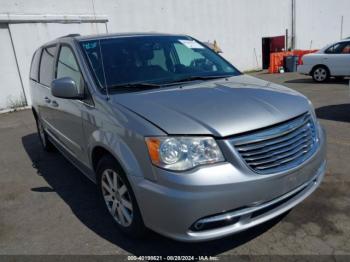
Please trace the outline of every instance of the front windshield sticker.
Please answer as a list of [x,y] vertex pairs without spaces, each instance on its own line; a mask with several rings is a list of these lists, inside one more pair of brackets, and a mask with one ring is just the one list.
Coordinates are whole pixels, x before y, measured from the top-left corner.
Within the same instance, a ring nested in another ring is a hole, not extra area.
[[97,44],[97,42],[86,42],[88,43],[83,43],[83,45],[84,49],[88,50],[89,49],[96,48]]
[[189,48],[194,49],[204,49],[204,47],[195,41],[193,40],[181,40],[183,39],[179,40],[182,44]]

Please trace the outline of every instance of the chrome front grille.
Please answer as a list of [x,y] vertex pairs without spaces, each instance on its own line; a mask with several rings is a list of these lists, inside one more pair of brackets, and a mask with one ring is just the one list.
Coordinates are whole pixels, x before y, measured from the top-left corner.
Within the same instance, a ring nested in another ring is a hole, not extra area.
[[316,148],[317,140],[316,129],[314,121],[309,113],[306,113],[298,117],[272,127],[258,131],[232,139],[231,142],[242,158],[251,169],[256,172],[262,174],[269,174],[284,171],[296,167],[309,158],[314,152]]

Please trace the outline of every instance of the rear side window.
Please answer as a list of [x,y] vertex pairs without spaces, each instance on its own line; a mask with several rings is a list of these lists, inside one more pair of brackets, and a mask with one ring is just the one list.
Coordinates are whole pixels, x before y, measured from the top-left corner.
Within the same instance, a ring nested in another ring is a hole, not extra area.
[[39,80],[41,84],[48,86],[50,86],[53,79],[53,73],[54,59],[56,50],[56,46],[50,46],[52,47],[47,47],[43,49],[41,57],[40,68]]
[[335,44],[328,48],[325,52],[325,53],[330,54],[340,54],[344,46],[344,44],[342,43],[339,43]]
[[30,75],[30,79],[37,82],[38,81],[39,65],[40,58],[41,52],[41,48],[34,53],[31,64]]
[[347,42],[343,48],[341,53],[344,54],[350,54],[350,42],[348,42],[348,44]]

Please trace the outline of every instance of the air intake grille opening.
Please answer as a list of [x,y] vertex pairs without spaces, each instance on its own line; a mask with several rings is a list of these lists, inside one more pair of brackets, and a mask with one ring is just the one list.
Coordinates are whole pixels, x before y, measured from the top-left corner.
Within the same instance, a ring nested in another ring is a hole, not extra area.
[[316,130],[314,121],[309,113],[306,113],[298,117],[278,125],[255,132],[251,134],[240,137],[230,140],[242,158],[251,169],[256,172],[262,174],[269,174],[284,171],[290,169],[299,165],[309,158],[314,152],[316,148],[317,140]]
[[228,218],[220,220],[207,222],[201,222],[202,219],[193,224],[190,228],[191,231],[196,232],[208,230],[225,227],[226,226],[232,225],[238,222],[240,217],[236,217],[232,218]]

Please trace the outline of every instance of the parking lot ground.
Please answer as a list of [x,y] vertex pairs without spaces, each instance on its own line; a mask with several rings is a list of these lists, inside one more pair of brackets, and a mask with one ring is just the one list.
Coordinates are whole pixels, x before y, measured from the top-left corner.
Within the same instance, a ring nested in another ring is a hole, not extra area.
[[43,153],[36,132],[34,119],[30,110],[0,115],[0,254],[123,254],[146,255],[213,255],[234,254],[251,255],[262,254],[266,255],[309,254],[350,254],[350,93],[347,81],[314,84],[310,78],[293,73],[271,75],[261,72],[252,74],[260,78],[285,85],[300,92],[309,97],[315,106],[320,121],[328,132],[328,169],[325,179],[317,191],[286,215],[242,233],[219,240],[196,244],[180,243],[152,233],[144,240],[134,240],[120,234],[109,216],[98,202],[95,186],[58,153]]

